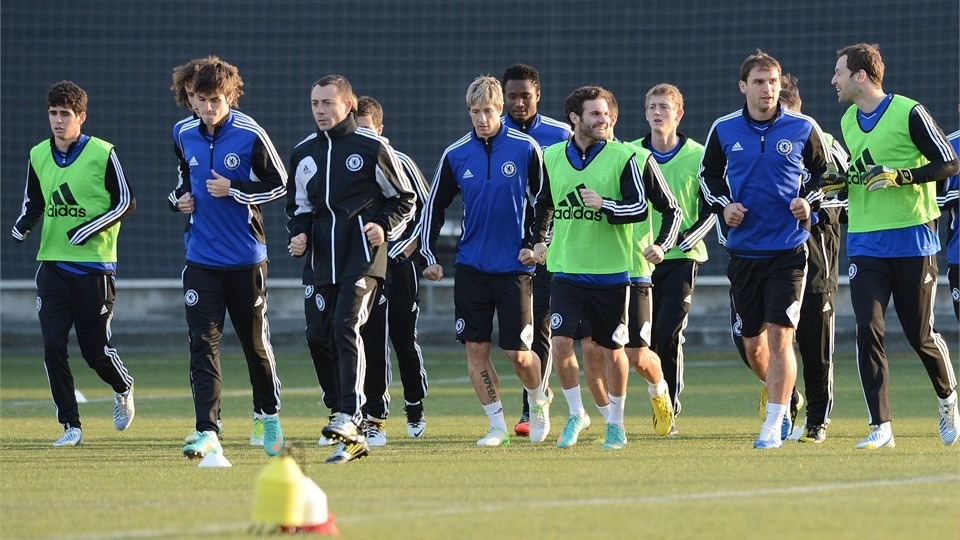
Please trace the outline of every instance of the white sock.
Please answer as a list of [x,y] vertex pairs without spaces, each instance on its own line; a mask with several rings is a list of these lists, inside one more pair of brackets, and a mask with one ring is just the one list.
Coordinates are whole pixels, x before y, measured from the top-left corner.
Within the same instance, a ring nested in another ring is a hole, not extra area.
[[563,389],[564,396],[568,404],[569,410],[571,416],[581,416],[585,414],[582,401],[580,387],[579,385],[569,389]]
[[608,418],[610,411],[610,404],[608,404],[603,406],[597,405],[597,408],[600,413],[601,417],[606,422]]
[[941,406],[945,406],[957,403],[957,393],[955,389],[947,398],[943,398],[937,397],[938,401]]
[[774,432],[779,439],[784,416],[788,413],[789,404],[776,404],[768,402],[766,419],[761,430],[761,438],[767,438],[762,436]]
[[496,427],[506,432],[507,429],[502,407],[501,401],[497,401],[490,404],[481,406],[489,419],[491,427]]
[[651,398],[655,398],[662,395],[666,395],[669,389],[665,379],[661,379],[657,384],[652,383],[648,383],[648,393]]
[[532,389],[524,387],[527,393],[527,399],[528,405],[532,407],[538,403],[546,402],[546,397],[544,391],[539,387]]
[[610,401],[610,410],[607,419],[607,424],[624,424],[625,396],[614,396],[611,394],[607,394]]

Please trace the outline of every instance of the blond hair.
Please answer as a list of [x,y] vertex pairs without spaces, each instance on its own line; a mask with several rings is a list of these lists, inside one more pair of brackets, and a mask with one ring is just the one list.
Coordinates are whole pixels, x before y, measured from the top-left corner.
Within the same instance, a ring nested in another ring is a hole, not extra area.
[[502,88],[500,82],[495,78],[488,75],[484,75],[476,78],[468,87],[465,98],[468,109],[475,105],[487,103],[492,104],[502,111],[504,103]]
[[682,111],[684,108],[684,100],[679,88],[674,85],[667,83],[661,83],[654,86],[648,90],[645,96],[645,104],[648,105],[649,101],[652,96],[665,96],[669,98],[677,111]]

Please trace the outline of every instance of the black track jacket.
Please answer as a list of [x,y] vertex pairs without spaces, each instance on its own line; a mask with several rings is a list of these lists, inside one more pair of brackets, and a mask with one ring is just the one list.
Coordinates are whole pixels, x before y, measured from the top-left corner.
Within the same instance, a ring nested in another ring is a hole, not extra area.
[[397,239],[413,217],[416,197],[409,180],[403,173],[395,151],[373,131],[358,127],[354,115],[350,114],[347,118],[327,131],[316,131],[295,147],[289,163],[288,178],[294,180],[295,188],[288,190],[287,217],[289,239],[304,232],[308,238],[307,262],[304,272],[313,271],[313,285],[321,286],[341,283],[363,275],[383,279],[386,273],[388,246],[386,242],[378,247],[370,246],[362,230],[365,224],[375,222],[382,227],[388,239]]

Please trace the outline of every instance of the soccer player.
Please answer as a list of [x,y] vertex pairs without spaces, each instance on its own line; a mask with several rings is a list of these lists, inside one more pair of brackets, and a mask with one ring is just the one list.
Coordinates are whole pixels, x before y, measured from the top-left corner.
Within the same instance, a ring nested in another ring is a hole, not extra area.
[[494,77],[482,76],[475,79],[467,89],[466,104],[474,129],[446,148],[440,160],[423,217],[421,236],[421,251],[427,264],[423,276],[436,282],[443,278],[443,268],[437,261],[434,250],[447,208],[459,194],[464,204],[463,230],[457,249],[454,294],[457,340],[465,344],[469,377],[489,421],[488,433],[477,441],[478,446],[497,446],[511,443],[501,403],[498,377],[490,355],[493,317],[496,312],[499,323],[499,345],[511,362],[531,400],[530,441],[538,443],[544,441],[550,429],[549,404],[543,388],[539,357],[530,350],[534,334],[532,314],[532,276],[537,258],[534,251],[532,224],[533,202],[541,187],[543,161],[539,144],[531,137],[501,123],[504,101],[500,83]]
[[[427,391],[427,378],[421,349],[416,340],[416,325],[419,312],[419,285],[414,260],[410,257],[418,248],[419,231],[411,222],[399,240],[389,242],[389,260],[386,279],[379,291],[366,323],[361,328],[366,364],[362,426],[368,448],[385,446],[387,441],[386,426],[390,397],[388,389],[392,379],[388,333],[396,349],[406,403],[408,437],[418,438],[424,436],[426,425],[422,403]],[[325,306],[322,295],[317,303],[318,290],[313,286],[312,257],[306,257],[304,269],[306,333],[308,344],[321,387],[323,402],[331,412],[337,409],[336,364],[332,340],[325,337],[322,310]],[[358,126],[382,135],[383,107],[371,96],[358,97],[355,114]],[[395,151],[403,172],[417,193],[415,218],[426,199],[428,187],[415,163],[406,155]],[[330,458],[334,461],[343,462],[363,457],[369,453],[361,444],[344,446],[343,451]],[[319,446],[335,445],[337,441],[321,435],[318,441]]]
[[[368,398],[365,407],[367,426],[366,435],[368,444],[373,447],[386,445],[386,419],[389,412],[389,386],[392,378],[387,334],[396,354],[404,395],[408,437],[417,438],[424,436],[426,425],[423,402],[428,390],[428,381],[422,352],[417,340],[417,323],[419,312],[419,275],[416,258],[419,251],[419,227],[421,210],[428,197],[429,188],[418,166],[409,156],[398,151],[396,155],[404,173],[416,193],[415,222],[410,223],[401,237],[389,243],[389,258],[383,293],[362,331],[367,357],[367,373],[364,392]],[[369,95],[358,98],[357,124],[382,136],[384,112],[381,104]]]
[[[172,74],[172,83],[170,89],[173,93],[177,105],[187,108],[191,114],[177,122],[173,128],[174,151],[179,163],[183,163],[182,148],[177,144],[180,130],[184,124],[199,118],[195,101],[194,80],[198,68],[206,63],[220,61],[216,56],[193,59],[174,68]],[[189,172],[191,172],[187,169],[179,169],[178,183],[168,196],[168,203],[172,211],[179,212],[178,199],[190,190]],[[185,231],[185,241],[189,229],[189,225]]]
[[[538,113],[538,105],[541,98],[541,85],[539,73],[534,67],[524,64],[514,64],[505,70],[501,79],[503,87],[505,113],[501,119],[504,125],[527,134],[534,138],[542,150],[551,145],[569,139],[571,135],[569,127],[564,123]],[[535,270],[533,282],[533,302],[534,340],[531,348],[541,361],[541,372],[544,390],[548,400],[552,400],[552,394],[548,382],[552,367],[552,359],[550,347],[550,308],[549,304],[551,280],[552,276],[543,264],[538,263]],[[514,429],[516,436],[529,436],[529,411],[528,394],[524,389],[522,399],[522,413]]]
[[[685,340],[683,334],[691,306],[699,267],[709,258],[703,239],[717,220],[701,197],[698,173],[703,151],[702,144],[677,131],[684,114],[684,100],[679,88],[671,84],[661,82],[648,90],[645,98],[646,118],[651,132],[633,144],[647,150],[657,163],[670,190],[680,206],[683,218],[676,248],[667,252],[652,271],[652,349],[659,357],[668,388],[672,409],[677,416],[682,408],[679,397],[684,387],[683,344]],[[652,213],[650,226],[659,229],[662,218],[659,213]],[[675,426],[671,426],[671,434],[676,432]]]
[[133,379],[110,340],[115,294],[115,277],[117,265],[117,243],[121,220],[135,211],[136,203],[112,144],[81,132],[87,117],[87,93],[73,81],[61,81],[52,86],[47,95],[48,116],[52,137],[37,144],[30,150],[22,210],[12,229],[12,235],[19,244],[43,221],[37,260],[41,263],[37,272],[37,308],[44,344],[44,364],[59,422],[65,431],[52,445],[58,447],[77,446],[83,439],[73,377],[68,361],[69,329],[74,326],[82,355],[87,363],[114,391],[114,425],[119,432],[127,429],[134,418]]
[[[630,303],[628,313],[628,325],[630,340],[624,348],[628,361],[647,381],[653,414],[655,432],[661,436],[669,434],[675,420],[659,357],[649,347],[652,311],[651,302],[651,274],[653,270],[652,260],[662,260],[663,244],[653,244],[654,233],[649,219],[632,226],[632,261],[629,272],[630,284]],[[589,318],[583,318],[573,338],[581,340],[584,377],[601,417],[606,421],[610,414],[611,398],[606,378],[602,349],[593,342]],[[662,242],[675,243],[680,221],[679,207],[670,192],[664,190],[666,184],[654,182],[643,187],[657,201],[656,208],[669,214]],[[568,422],[558,441],[558,447],[566,448],[577,443],[580,432],[590,427],[590,415],[578,416],[578,422]],[[622,142],[613,134],[620,108],[611,92],[607,97],[610,120],[606,132],[607,140]],[[632,144],[626,143],[637,153],[639,161],[649,160],[649,152]],[[654,179],[660,173],[651,168],[654,174],[645,176],[645,180]]]
[[[663,262],[665,254],[676,244],[682,221],[682,212],[659,167],[649,150],[631,143],[626,144],[636,152],[636,160],[652,173],[644,176],[644,189],[648,202],[660,217],[657,229],[653,229],[653,219],[648,219],[632,225],[632,263],[629,270],[630,292],[628,319],[629,341],[624,348],[630,364],[648,383],[648,392],[653,412],[654,431],[657,435],[666,436],[673,431],[675,417],[660,357],[651,347],[653,309],[652,304],[652,276],[655,265]],[[612,131],[618,116],[618,109],[612,96],[610,139],[615,138]]]
[[[168,196],[168,205],[173,212],[180,212],[178,204],[179,198],[190,191],[190,173],[189,168],[185,167],[182,151],[178,143],[180,130],[184,124],[199,118],[195,101],[194,80],[197,71],[202,64],[220,61],[215,55],[204,58],[193,59],[174,68],[172,74],[172,83],[170,88],[178,106],[182,106],[190,110],[191,114],[177,122],[173,128],[174,151],[180,165],[179,169],[178,183]],[[259,428],[260,445],[262,445],[262,422],[254,411],[254,432]],[[200,438],[201,432],[195,430],[184,438],[184,443],[189,444]],[[223,429],[218,402],[217,407],[217,418],[218,436],[222,436]],[[186,246],[190,227],[189,219],[185,225],[184,240]]]
[[[822,201],[819,210],[811,215],[810,236],[806,244],[808,255],[808,266],[799,322],[796,331],[796,339],[803,368],[802,373],[807,410],[805,424],[799,441],[820,443],[825,440],[829,417],[833,404],[833,368],[835,313],[835,295],[838,285],[840,238],[840,222],[846,219],[846,198],[832,197]],[[780,104],[791,111],[801,112],[802,104],[796,78],[786,72],[783,76]],[[841,174],[845,174],[849,159],[847,152],[831,134],[823,132],[831,158],[830,172],[835,169]],[[803,402],[798,393],[796,401],[791,397],[791,424],[794,424]]]
[[759,449],[780,448],[782,444],[784,416],[789,419],[789,401],[796,377],[796,360],[793,350],[794,330],[798,322],[807,259],[804,245],[810,234],[804,224],[819,205],[822,194],[818,187],[829,160],[821,131],[813,119],[780,107],[781,69],[777,60],[760,50],[744,59],[740,71],[739,88],[746,98],[744,107],[717,119],[709,131],[701,167],[701,188],[706,201],[731,229],[725,243],[731,259],[728,268],[732,296],[750,364],[766,366],[765,380],[769,397],[765,420],[753,447]]
[[243,81],[236,67],[225,61],[203,63],[194,77],[195,104],[199,118],[182,124],[175,140],[181,151],[180,169],[189,171],[190,188],[177,198],[177,208],[191,217],[186,244],[186,262],[182,276],[185,308],[190,348],[190,377],[195,407],[197,440],[182,447],[183,454],[192,460],[223,451],[217,435],[221,388],[220,343],[225,315],[229,314],[243,349],[253,390],[254,424],[250,444],[262,445],[267,455],[274,456],[280,452],[283,440],[278,414],[280,407],[280,388],[266,314],[267,253],[260,205],[285,196],[287,177],[279,156],[266,132],[251,118],[233,108],[242,94]]
[[309,256],[318,314],[317,331],[330,353],[324,358],[334,363],[336,397],[331,400],[334,416],[328,425],[322,428],[322,436],[340,442],[327,463],[345,463],[369,453],[366,438],[360,430],[365,396],[363,390],[366,373],[366,359],[361,329],[367,320],[387,272],[389,240],[398,239],[412,219],[416,196],[391,147],[375,133],[358,127],[354,112],[357,100],[349,81],[341,75],[326,75],[312,84],[310,98],[317,129],[295,147],[289,163],[289,173],[295,180],[295,189],[290,191],[287,203],[289,250],[294,257]]
[[[644,190],[648,197],[647,201],[661,217],[658,228],[653,228],[651,218],[632,225],[631,244],[632,252],[629,272],[630,292],[628,315],[629,341],[624,348],[629,363],[648,382],[648,392],[653,413],[654,430],[657,435],[666,436],[672,431],[675,419],[660,359],[650,346],[652,321],[652,275],[655,264],[663,261],[665,251],[669,251],[676,242],[682,219],[682,214],[675,198],[666,183],[658,166],[653,160],[649,151],[632,143],[625,143],[636,152],[636,158],[650,174],[644,174]],[[603,372],[595,366],[603,364],[601,352],[599,360],[587,355],[590,349],[584,349],[584,370],[588,385],[604,418],[608,418],[611,399]],[[608,140],[619,141],[614,132],[620,110],[612,93],[607,96],[610,118],[607,133]],[[568,439],[575,442],[578,437],[574,431]]]
[[933,307],[938,273],[936,255],[941,246],[934,222],[939,215],[935,183],[959,172],[960,160],[926,107],[905,96],[884,93],[882,85],[885,68],[877,45],[861,43],[839,49],[832,81],[840,103],[852,103],[841,119],[842,134],[851,158],[845,185],[848,192],[849,214],[847,245],[851,298],[857,325],[857,351],[860,380],[867,404],[872,432],[855,446],[862,449],[876,449],[894,446],[889,397],[889,370],[883,342],[885,324],[884,315],[891,295],[906,338],[922,361],[937,395],[940,437],[946,446],[957,442],[960,419],[957,409],[956,379],[945,340],[934,328]]
[[[938,199],[938,206],[948,215],[949,225],[947,243],[948,280],[952,299],[955,315],[960,322],[960,192],[960,173],[949,177],[943,197]],[[960,153],[960,129],[948,135],[948,139],[953,147],[955,153]]]
[[537,202],[535,231],[542,235],[552,223],[553,235],[546,256],[547,267],[554,274],[551,298],[552,345],[557,372],[571,414],[557,446],[566,447],[574,444],[580,432],[589,425],[589,418],[584,410],[579,382],[579,368],[573,348],[573,338],[582,318],[589,317],[593,341],[603,350],[605,373],[611,402],[603,448],[609,450],[623,449],[626,443],[623,419],[629,364],[622,347],[629,341],[627,323],[628,289],[632,250],[632,228],[626,225],[646,219],[647,213],[643,176],[653,174],[646,162],[642,175],[636,159],[635,150],[620,142],[607,140],[610,121],[611,94],[599,86],[584,86],[573,91],[565,100],[565,112],[575,134],[569,141],[548,147],[544,159],[544,185]]
[[[846,200],[839,196],[821,201],[820,209],[811,215],[810,236],[805,244],[808,254],[807,271],[796,338],[803,366],[804,389],[807,401],[806,424],[798,438],[802,442],[820,443],[824,441],[833,403],[833,366],[835,310],[834,297],[838,284],[838,266],[841,216],[845,214]],[[802,106],[796,77],[784,72],[781,82],[780,105],[799,113]],[[833,162],[829,167],[837,167],[841,173],[845,172],[849,157],[844,149],[829,133],[823,132]],[[743,362],[754,371],[762,383],[766,377],[766,365],[751,365],[745,351],[739,327],[732,323],[731,334]],[[782,424],[781,437],[787,438],[804,403],[803,398],[794,386],[791,396],[788,422]],[[766,417],[767,391],[765,385],[761,392],[759,412],[762,420]],[[733,322],[737,318],[734,311]]]
[[[610,394],[606,379],[603,351],[592,339],[592,330],[589,317],[582,318],[574,335],[574,341],[579,341],[581,348],[583,375],[587,386],[594,400],[596,408],[602,419],[606,422],[610,412]],[[617,122],[619,113],[619,106],[613,94],[608,93],[608,110],[610,119],[606,132],[607,140],[622,142],[615,134],[615,126]],[[566,434],[562,432],[560,438],[564,438],[569,443],[575,444],[579,438],[579,431],[569,432],[578,428],[582,431],[590,428],[590,418],[587,414],[579,423],[572,423],[568,422],[565,426]]]

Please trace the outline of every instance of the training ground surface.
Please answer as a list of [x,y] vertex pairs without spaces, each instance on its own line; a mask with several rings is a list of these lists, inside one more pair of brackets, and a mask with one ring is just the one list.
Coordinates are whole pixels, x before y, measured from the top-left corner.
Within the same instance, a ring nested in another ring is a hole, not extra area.
[[[554,444],[569,412],[555,378],[551,436],[541,445],[516,437],[509,447],[479,449],[474,442],[486,432],[487,421],[467,380],[463,352],[427,353],[431,387],[426,403],[427,436],[419,441],[406,438],[399,380],[390,388],[395,399],[388,425],[389,444],[360,461],[337,466],[322,463],[332,450],[315,446],[325,416],[311,363],[303,357],[287,353],[277,359],[283,386],[282,427],[305,471],[326,493],[343,538],[842,538],[957,538],[960,528],[960,446],[945,448],[938,436],[936,401],[920,362],[910,354],[899,354],[892,362],[892,395],[896,448],[870,452],[852,448],[867,432],[865,407],[852,357],[838,357],[835,379],[836,401],[827,440],[821,445],[787,442],[781,450],[757,451],[750,448],[760,426],[756,408],[760,385],[739,360],[706,351],[689,351],[679,437],[657,438],[653,433],[645,384],[633,373],[627,401],[627,449],[615,453],[600,450],[604,426],[592,404],[586,405],[594,424],[576,447],[560,451]],[[248,447],[250,390],[243,359],[233,351],[224,354],[224,451],[233,468],[202,469],[181,457],[182,438],[194,428],[185,355],[126,356],[125,360],[136,380],[137,417],[129,430],[119,434],[112,426],[112,393],[76,354],[72,359],[77,386],[91,402],[81,406],[85,442],[79,447],[55,449],[50,443],[60,435],[40,357],[5,356],[0,367],[0,535],[3,539],[246,538],[251,519],[255,478],[268,459],[261,449]],[[507,418],[511,428],[519,413],[519,384],[505,358],[497,357]]]

